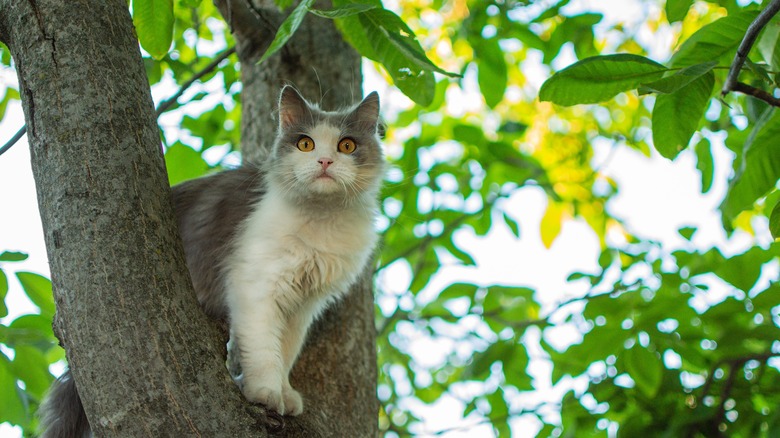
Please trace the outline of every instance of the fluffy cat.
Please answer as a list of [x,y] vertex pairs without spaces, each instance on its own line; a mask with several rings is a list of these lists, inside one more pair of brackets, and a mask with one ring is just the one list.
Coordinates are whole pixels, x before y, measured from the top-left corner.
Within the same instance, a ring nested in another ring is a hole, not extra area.
[[[309,327],[328,305],[344,295],[368,262],[377,240],[374,228],[378,192],[384,169],[384,162],[379,141],[379,98],[373,92],[356,106],[340,112],[326,112],[303,99],[294,88],[287,86],[282,90],[279,102],[279,128],[271,155],[261,167],[247,166],[176,185],[171,192],[193,286],[204,311],[212,317],[229,319],[232,342],[237,344],[242,373],[238,380],[246,398],[284,415],[299,415],[303,409],[302,397],[289,383],[289,374],[304,342]],[[68,371],[55,385],[42,408],[42,426],[48,429],[43,436],[58,436],[57,431],[75,429],[73,436],[81,436],[77,424],[86,424],[74,385]]]

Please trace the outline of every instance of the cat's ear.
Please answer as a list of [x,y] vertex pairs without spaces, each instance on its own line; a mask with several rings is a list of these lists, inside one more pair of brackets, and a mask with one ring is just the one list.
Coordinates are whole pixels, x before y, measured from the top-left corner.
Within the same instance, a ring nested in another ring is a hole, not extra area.
[[300,123],[309,112],[309,108],[307,103],[294,87],[287,85],[282,89],[279,101],[279,121],[281,129],[287,128],[296,124]]
[[360,104],[353,110],[352,115],[355,119],[363,125],[379,130],[379,96],[377,92],[372,92],[362,100]]

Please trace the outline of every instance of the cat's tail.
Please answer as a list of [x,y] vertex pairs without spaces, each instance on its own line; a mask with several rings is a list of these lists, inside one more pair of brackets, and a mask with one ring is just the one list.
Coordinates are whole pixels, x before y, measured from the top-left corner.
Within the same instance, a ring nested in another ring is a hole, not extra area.
[[91,436],[90,426],[81,402],[76,386],[69,369],[54,382],[39,409],[40,422],[39,433],[40,438],[86,438]]

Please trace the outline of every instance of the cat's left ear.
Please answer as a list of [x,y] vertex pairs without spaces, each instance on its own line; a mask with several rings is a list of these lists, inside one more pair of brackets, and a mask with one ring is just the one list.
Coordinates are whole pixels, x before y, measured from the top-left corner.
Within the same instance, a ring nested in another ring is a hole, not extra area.
[[284,129],[296,124],[300,123],[303,118],[308,114],[309,108],[307,103],[294,87],[287,85],[281,91],[279,102],[279,116],[280,128]]
[[352,113],[352,115],[361,125],[375,129],[379,132],[379,96],[377,92],[372,92],[361,101]]

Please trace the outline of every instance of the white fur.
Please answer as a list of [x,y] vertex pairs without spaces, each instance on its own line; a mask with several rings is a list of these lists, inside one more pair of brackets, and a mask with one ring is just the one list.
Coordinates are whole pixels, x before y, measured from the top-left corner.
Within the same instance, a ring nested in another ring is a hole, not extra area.
[[[297,415],[303,410],[302,398],[290,385],[288,376],[302,346],[309,326],[329,303],[342,296],[355,281],[367,262],[377,239],[373,224],[373,213],[361,202],[321,212],[306,211],[285,197],[285,187],[270,182],[267,192],[239,231],[234,249],[225,265],[227,307],[230,315],[232,336],[238,344],[242,369],[242,388],[247,399],[264,404],[282,414]],[[313,130],[312,137],[316,145],[313,152],[295,152],[289,158],[299,184],[308,184],[314,193],[334,191],[356,172],[352,158],[336,152],[337,130],[326,126]],[[333,178],[320,178],[323,166],[316,160],[323,157],[335,160],[327,171]]]

